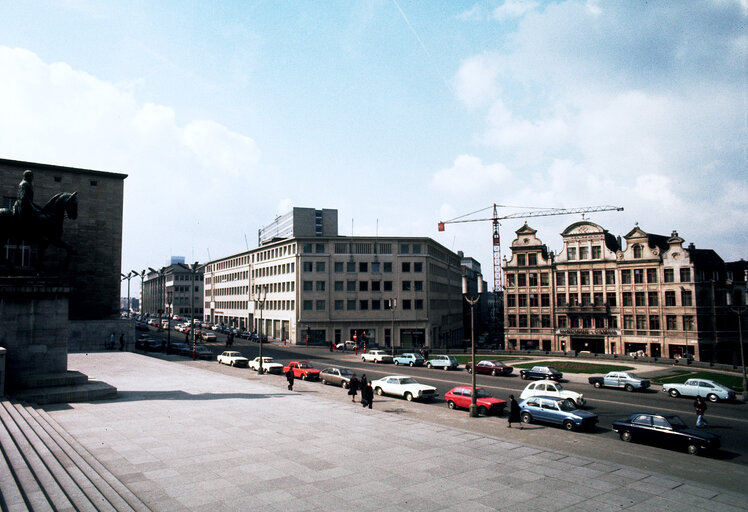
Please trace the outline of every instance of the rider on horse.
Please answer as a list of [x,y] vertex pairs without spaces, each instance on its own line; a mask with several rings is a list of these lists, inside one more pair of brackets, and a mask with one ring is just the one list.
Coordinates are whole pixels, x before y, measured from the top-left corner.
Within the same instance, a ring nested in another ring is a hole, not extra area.
[[23,178],[18,188],[17,200],[14,202],[13,211],[20,226],[23,231],[34,227],[42,212],[40,208],[33,202],[34,194],[33,183],[33,172],[30,170],[25,170],[23,174]]

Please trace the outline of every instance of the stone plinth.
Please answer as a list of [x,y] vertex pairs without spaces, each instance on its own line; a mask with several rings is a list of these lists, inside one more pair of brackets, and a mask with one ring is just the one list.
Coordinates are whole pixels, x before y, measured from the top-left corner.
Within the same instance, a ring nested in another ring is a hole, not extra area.
[[7,350],[5,382],[6,391],[10,392],[27,387],[38,378],[38,375],[63,374],[67,373],[68,317],[68,298],[70,289],[54,278],[22,277],[1,277],[0,282],[0,345]]

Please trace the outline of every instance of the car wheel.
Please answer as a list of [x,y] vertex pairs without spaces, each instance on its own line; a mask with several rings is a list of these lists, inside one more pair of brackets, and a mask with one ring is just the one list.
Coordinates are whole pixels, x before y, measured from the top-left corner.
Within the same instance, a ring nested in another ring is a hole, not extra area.
[[322,380],[321,378],[321,382],[323,385],[327,385],[327,380],[323,378]]
[[563,422],[563,426],[566,430],[570,431],[573,431],[575,428],[575,424],[570,420],[566,420]]
[[528,424],[532,422],[532,417],[530,413],[528,412],[524,412],[522,413],[521,414],[521,419],[522,423]]
[[699,451],[699,446],[692,442],[690,442],[687,447],[687,452],[692,455],[698,455]]
[[446,371],[447,371],[451,368],[449,366],[445,366],[443,369]]
[[455,409],[456,406],[454,402],[450,400],[449,402],[448,400],[448,405],[447,403],[449,409]]
[[373,361],[374,364],[377,364],[378,362],[377,358],[376,360],[375,358]]
[[602,387],[602,383],[598,382],[594,382],[593,386],[596,388],[600,388]]
[[426,364],[427,368],[431,369],[432,367],[433,366],[429,363]]
[[394,364],[395,366],[399,366],[399,362],[398,360],[394,360]]
[[708,394],[706,398],[711,402],[715,403],[719,401],[719,397],[716,394],[712,393],[710,394]]
[[362,362],[366,362],[365,358],[363,357],[361,358]]
[[524,374],[521,373],[520,375],[521,379],[526,380],[527,380],[527,376],[528,375]]
[[234,366],[234,361],[231,361],[230,366]]
[[487,416],[488,414],[488,409],[484,406],[479,406],[478,409],[478,416],[483,415]]
[[404,396],[405,399],[410,402],[411,401],[413,400],[413,396],[410,392],[406,392]]
[[467,374],[472,374],[472,368],[468,368],[470,367],[466,368],[466,371],[469,373]]
[[384,394],[382,388],[378,387],[375,388],[375,392],[378,396],[382,396]]
[[670,396],[674,398],[676,398],[680,396],[680,393],[675,389],[671,389],[669,392]]
[[622,431],[619,436],[622,441],[627,442],[631,442],[632,440],[632,435],[630,431]]
[[491,371],[491,376],[496,376],[497,374],[496,370],[495,369]]
[[347,389],[349,388],[349,383],[345,381],[343,381],[342,386],[342,388]]
[[624,388],[626,392],[633,392],[634,390],[634,389],[633,385],[629,384],[626,384]]
[[410,367],[414,367],[414,363],[411,361],[409,364]]

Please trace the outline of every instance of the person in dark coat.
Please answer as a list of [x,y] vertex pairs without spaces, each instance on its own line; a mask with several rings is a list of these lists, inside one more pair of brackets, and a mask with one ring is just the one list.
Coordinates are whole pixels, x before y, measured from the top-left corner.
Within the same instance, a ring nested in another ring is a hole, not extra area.
[[123,351],[125,346],[124,334],[122,332],[119,339],[120,347],[119,351]]
[[511,428],[511,424],[514,422],[516,423],[520,423],[520,430],[524,429],[521,420],[520,413],[520,409],[519,405],[514,396],[515,395],[510,395],[510,408],[508,420],[508,428]]
[[362,406],[372,409],[373,398],[374,394],[371,382],[367,382],[366,386],[362,390]]
[[355,398],[359,387],[359,381],[355,375],[353,375],[350,380],[349,383],[349,389],[348,393],[352,398],[352,402],[356,403],[355,402]]
[[361,398],[362,404],[364,408],[366,405],[365,391],[366,389],[368,380],[365,374],[362,374],[362,376],[359,383],[359,387],[361,390],[362,400]]
[[287,372],[285,374],[287,379],[288,385],[288,390],[293,390],[294,378],[293,368],[289,368]]
[[708,426],[708,422],[703,418],[707,408],[707,405],[703,397],[697,395],[694,405],[696,412],[697,416],[696,427]]

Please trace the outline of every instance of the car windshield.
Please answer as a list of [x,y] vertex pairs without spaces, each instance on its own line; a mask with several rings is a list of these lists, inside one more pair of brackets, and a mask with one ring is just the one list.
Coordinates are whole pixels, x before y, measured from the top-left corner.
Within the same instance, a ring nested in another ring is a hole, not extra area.
[[556,367],[547,367],[548,371],[552,373],[558,373],[558,371],[554,368]]
[[406,377],[408,378],[403,378],[399,379],[399,383],[402,384],[417,384],[417,381],[414,379],[410,377]]
[[564,391],[564,387],[560,384],[555,384],[556,389],[560,392]]
[[665,417],[670,424],[674,429],[683,429],[687,428],[687,426],[679,416],[669,416]]
[[576,409],[570,399],[557,402],[560,409],[563,411],[569,412],[574,410]]
[[483,389],[476,389],[476,397],[479,398],[488,398],[492,396],[488,393],[488,392]]
[[629,374],[623,374],[624,377],[627,376],[634,379],[642,379],[637,374],[631,373],[627,373]]
[[306,369],[308,368],[312,368],[310,364],[306,363],[300,363],[298,366],[298,368]]
[[340,375],[349,377],[355,375],[353,374],[355,373],[350,370],[345,369],[341,369],[340,371]]

